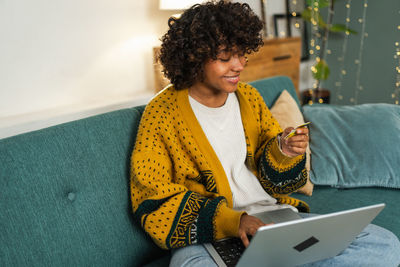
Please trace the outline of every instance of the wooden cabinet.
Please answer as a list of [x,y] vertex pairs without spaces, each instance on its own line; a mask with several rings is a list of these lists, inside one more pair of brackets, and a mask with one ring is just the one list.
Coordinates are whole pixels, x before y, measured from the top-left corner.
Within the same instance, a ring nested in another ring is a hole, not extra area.
[[[298,88],[299,86],[299,76],[301,52],[301,40],[298,36],[291,38],[282,38],[265,40],[263,45],[258,52],[250,54],[248,57],[248,63],[247,65],[241,74],[241,81],[248,82],[268,77],[283,75],[290,77],[294,83],[297,93],[299,94]],[[154,48],[154,63],[155,85],[156,93],[170,83],[168,79],[163,76],[162,71],[162,67],[156,60],[156,56],[159,52],[159,47]]]
[[283,75],[287,76],[291,78],[299,96],[299,77],[301,53],[301,38],[297,37],[295,38],[286,38],[265,40],[263,45],[258,52],[248,55],[248,64],[242,72],[240,76],[242,81],[246,82],[274,76]]

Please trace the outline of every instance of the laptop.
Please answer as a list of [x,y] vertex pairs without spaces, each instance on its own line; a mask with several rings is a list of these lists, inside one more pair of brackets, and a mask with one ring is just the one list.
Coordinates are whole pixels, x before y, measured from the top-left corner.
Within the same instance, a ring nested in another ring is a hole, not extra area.
[[338,212],[306,218],[302,218],[299,214],[288,208],[271,211],[252,215],[259,218],[265,223],[275,223],[272,225],[264,226],[259,228],[257,232],[252,238],[249,246],[245,249],[239,238],[228,238],[211,243],[203,244],[218,266],[237,266],[241,267],[258,266],[277,266],[282,267],[299,265],[313,262],[336,256],[350,245],[350,244],[361,232],[380,212],[386,205],[382,203],[374,205]]

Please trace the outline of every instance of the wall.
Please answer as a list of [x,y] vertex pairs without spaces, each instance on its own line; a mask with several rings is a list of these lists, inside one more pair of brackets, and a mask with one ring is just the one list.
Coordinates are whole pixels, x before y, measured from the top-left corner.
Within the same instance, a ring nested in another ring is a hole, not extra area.
[[[345,23],[349,14],[349,27],[357,31],[357,35],[349,35],[347,40],[343,34],[330,34],[328,48],[333,52],[326,58],[331,69],[330,79],[323,83],[323,86],[331,91],[333,104],[351,104],[374,103],[380,102],[393,104],[399,101],[400,84],[396,87],[396,82],[400,82],[400,46],[395,44],[400,44],[400,0],[373,1],[343,1],[336,1],[335,8],[334,23]],[[367,6],[365,20],[363,20],[364,4],[367,2]],[[345,4],[351,2],[350,9],[346,8]]]
[[62,122],[129,105],[134,102],[149,98],[153,91],[152,47],[159,44],[159,38],[167,28],[166,22],[171,12],[158,10],[158,0],[142,0],[138,1],[124,0],[71,0],[67,1],[57,0],[1,0],[0,6],[0,138],[35,128],[39,128]]

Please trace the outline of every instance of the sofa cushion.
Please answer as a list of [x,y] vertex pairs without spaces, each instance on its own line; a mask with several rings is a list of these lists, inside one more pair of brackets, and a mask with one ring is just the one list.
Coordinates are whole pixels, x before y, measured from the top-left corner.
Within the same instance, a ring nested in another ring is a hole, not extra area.
[[300,103],[297,96],[294,86],[290,78],[285,76],[277,76],[275,77],[267,78],[251,82],[249,83],[258,90],[267,106],[271,108],[278,98],[283,90],[287,90],[296,102],[300,108]]
[[139,112],[134,109],[125,109],[5,139],[0,140],[0,160],[1,164],[0,179],[0,245],[0,266],[141,266],[163,253],[144,233],[132,216],[129,189],[129,176],[130,156],[133,146],[140,117]]
[[340,187],[369,187],[374,186],[394,188],[400,188],[400,106],[388,104],[362,104],[364,105],[348,106],[316,105],[303,107],[305,119],[312,122],[310,126],[312,159],[311,164],[312,168],[311,177],[312,183]]

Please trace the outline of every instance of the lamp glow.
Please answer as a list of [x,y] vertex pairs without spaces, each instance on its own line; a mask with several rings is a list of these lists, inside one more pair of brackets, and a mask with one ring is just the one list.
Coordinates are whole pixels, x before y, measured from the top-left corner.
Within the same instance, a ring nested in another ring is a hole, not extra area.
[[203,1],[201,0],[160,0],[159,3],[159,8],[162,10],[183,10],[189,8],[194,5],[197,4],[204,2],[204,0]]

